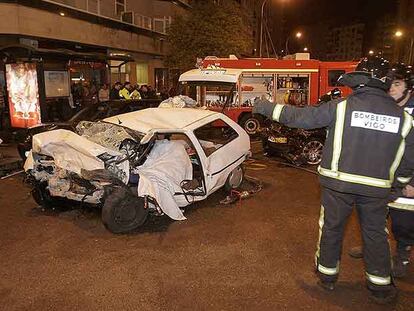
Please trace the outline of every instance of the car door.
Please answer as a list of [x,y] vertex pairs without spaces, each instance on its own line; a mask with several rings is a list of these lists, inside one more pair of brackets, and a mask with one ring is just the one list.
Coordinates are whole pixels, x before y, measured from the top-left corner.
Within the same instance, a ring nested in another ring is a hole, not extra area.
[[245,131],[237,124],[222,114],[220,114],[194,130],[194,134],[200,145],[205,159],[205,169],[207,193],[210,194],[224,185],[230,172],[244,161],[250,149],[250,143],[249,138]]

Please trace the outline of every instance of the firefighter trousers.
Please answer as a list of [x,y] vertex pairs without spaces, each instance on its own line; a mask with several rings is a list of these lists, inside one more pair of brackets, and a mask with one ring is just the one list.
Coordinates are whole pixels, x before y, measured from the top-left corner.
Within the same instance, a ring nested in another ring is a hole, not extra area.
[[365,263],[368,286],[371,290],[389,290],[392,285],[390,274],[391,270],[390,251],[387,237],[386,226],[386,220],[388,211],[387,204],[387,198],[377,198],[339,192],[322,186],[321,202],[322,200],[321,212],[319,223],[319,240],[316,255],[316,264],[318,275],[322,281],[335,282],[338,278],[341,255],[344,230],[347,220],[351,214],[354,206],[356,207],[362,232],[362,236],[364,247],[363,254]]
[[397,247],[402,249],[408,246],[414,246],[414,211],[402,210],[400,209],[390,208],[390,215],[392,222],[392,230],[394,237],[397,242]]

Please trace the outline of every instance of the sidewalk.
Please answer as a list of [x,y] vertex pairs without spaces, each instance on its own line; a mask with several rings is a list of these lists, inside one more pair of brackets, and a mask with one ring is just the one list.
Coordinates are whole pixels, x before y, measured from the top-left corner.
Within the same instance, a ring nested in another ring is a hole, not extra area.
[[1,143],[0,146],[0,177],[2,177],[15,171],[22,169],[23,163],[23,162],[18,153],[17,148],[17,144],[15,143],[11,143],[7,144],[5,143]]

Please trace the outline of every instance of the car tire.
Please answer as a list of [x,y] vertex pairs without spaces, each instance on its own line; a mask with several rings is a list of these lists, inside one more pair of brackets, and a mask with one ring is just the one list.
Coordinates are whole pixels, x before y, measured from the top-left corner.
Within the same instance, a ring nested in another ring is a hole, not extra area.
[[264,120],[260,115],[256,114],[246,114],[240,119],[239,123],[242,128],[251,136],[253,136],[257,135],[259,131],[263,124]]
[[310,165],[319,165],[322,159],[322,153],[324,144],[324,140],[318,137],[311,137],[303,144],[302,149],[302,154],[306,160],[306,163]]
[[102,210],[101,218],[104,225],[110,232],[117,234],[130,232],[136,229],[144,223],[148,215],[148,210],[145,206],[144,198],[135,195],[127,188],[115,188],[108,196],[105,200]]
[[56,204],[55,200],[51,197],[48,189],[47,188],[47,183],[45,182],[41,182],[43,183],[36,184],[32,190],[31,193],[34,200],[38,205],[46,209],[52,209]]
[[232,170],[228,176],[224,186],[225,190],[229,192],[230,191],[237,188],[242,184],[244,177],[244,170],[242,166],[241,165]]

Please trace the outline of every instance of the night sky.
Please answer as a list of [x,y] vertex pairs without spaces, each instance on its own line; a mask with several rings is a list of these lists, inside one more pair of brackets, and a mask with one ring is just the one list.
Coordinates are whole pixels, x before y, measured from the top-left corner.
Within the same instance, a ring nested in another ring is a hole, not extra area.
[[299,30],[305,34],[301,40],[290,40],[290,46],[291,50],[298,50],[306,46],[310,47],[311,52],[314,57],[324,57],[326,50],[326,39],[327,33],[332,27],[363,22],[365,24],[364,43],[363,50],[376,46],[375,42],[375,30],[379,21],[386,15],[397,15],[398,7],[398,0],[344,0],[340,1],[334,0],[268,0],[268,4],[272,4],[266,8],[272,10],[274,18],[271,23],[274,27],[273,40],[278,50],[284,49],[286,37]]
[[340,23],[352,22],[358,20],[369,24],[376,21],[381,16],[387,13],[396,14],[398,1],[396,0],[345,0],[341,1],[331,0],[284,0],[287,2],[286,7],[287,23],[293,26],[300,24],[313,24],[315,21],[336,19]]

